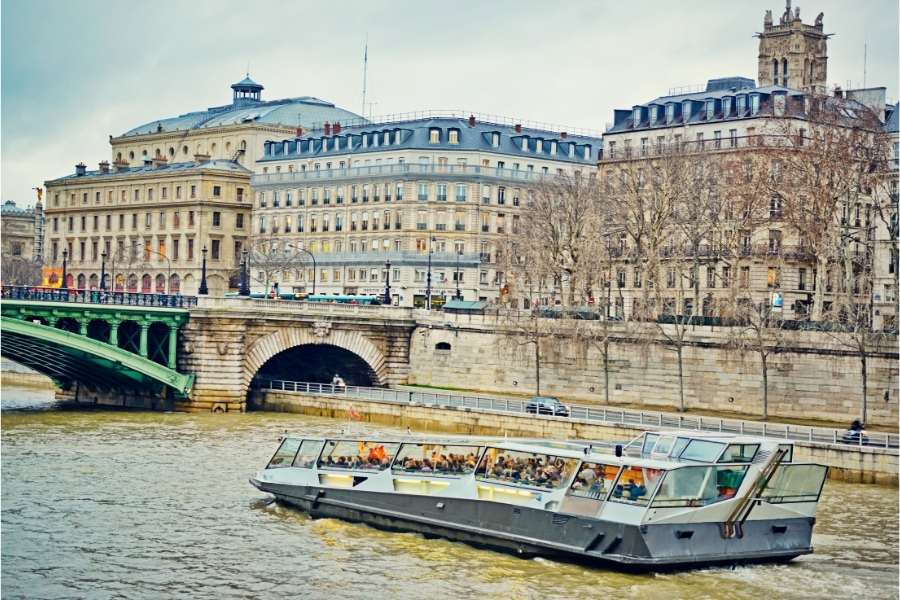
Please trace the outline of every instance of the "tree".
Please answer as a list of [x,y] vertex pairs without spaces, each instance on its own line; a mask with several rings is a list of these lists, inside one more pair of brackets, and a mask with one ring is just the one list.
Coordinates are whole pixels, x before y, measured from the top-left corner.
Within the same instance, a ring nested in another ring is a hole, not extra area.
[[13,256],[5,253],[2,256],[2,266],[0,266],[0,271],[4,285],[15,285],[28,286],[39,285],[41,282],[41,264],[22,257]]
[[311,262],[309,256],[302,248],[301,244],[294,245],[271,234],[263,234],[250,239],[248,251],[249,264],[248,269],[252,281],[262,284],[267,292],[272,285],[290,276],[291,273],[297,273]]

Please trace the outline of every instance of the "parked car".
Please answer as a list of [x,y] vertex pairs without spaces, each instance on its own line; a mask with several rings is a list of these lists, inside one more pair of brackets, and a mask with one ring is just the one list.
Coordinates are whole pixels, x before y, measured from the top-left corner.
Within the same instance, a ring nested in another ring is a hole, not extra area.
[[558,398],[545,396],[535,396],[530,400],[525,409],[527,413],[538,414],[546,414],[558,416],[569,416],[570,412],[569,407],[561,403]]

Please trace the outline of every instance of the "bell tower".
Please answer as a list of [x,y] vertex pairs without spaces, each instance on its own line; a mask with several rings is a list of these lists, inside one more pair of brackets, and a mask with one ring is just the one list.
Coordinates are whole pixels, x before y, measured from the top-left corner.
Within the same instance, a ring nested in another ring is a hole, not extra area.
[[823,33],[823,13],[819,13],[812,25],[802,23],[799,7],[791,9],[791,0],[786,0],[786,7],[777,24],[773,22],[772,11],[768,9],[765,14],[763,32],[755,34],[759,39],[759,57],[758,82],[761,87],[775,85],[821,94],[826,93],[827,75],[827,39],[832,35]]

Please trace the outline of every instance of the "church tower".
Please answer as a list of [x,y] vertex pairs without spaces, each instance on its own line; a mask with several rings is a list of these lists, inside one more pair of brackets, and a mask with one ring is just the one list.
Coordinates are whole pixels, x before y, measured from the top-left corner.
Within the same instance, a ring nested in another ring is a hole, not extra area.
[[786,7],[777,24],[773,23],[772,11],[767,9],[764,20],[764,31],[755,35],[759,38],[759,62],[758,81],[760,86],[777,85],[822,94],[826,93],[827,75],[827,39],[832,35],[823,33],[823,13],[818,14],[813,25],[803,24],[800,15],[800,8],[791,9],[791,0],[786,0]]

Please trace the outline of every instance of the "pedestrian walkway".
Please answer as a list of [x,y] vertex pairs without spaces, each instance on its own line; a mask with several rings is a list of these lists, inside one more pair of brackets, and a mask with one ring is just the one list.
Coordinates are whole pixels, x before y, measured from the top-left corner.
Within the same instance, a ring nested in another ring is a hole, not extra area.
[[657,429],[735,433],[783,440],[827,444],[895,449],[900,448],[900,435],[874,432],[851,441],[844,439],[845,430],[819,427],[688,415],[683,414],[604,407],[569,405],[569,416],[540,415],[527,412],[528,399],[517,397],[494,397],[430,391],[418,391],[410,386],[404,389],[340,386],[329,384],[266,379],[253,382],[256,389],[284,391],[313,395],[333,395],[367,401],[452,407],[475,410],[527,415],[533,418],[561,419],[613,425],[638,429]]

